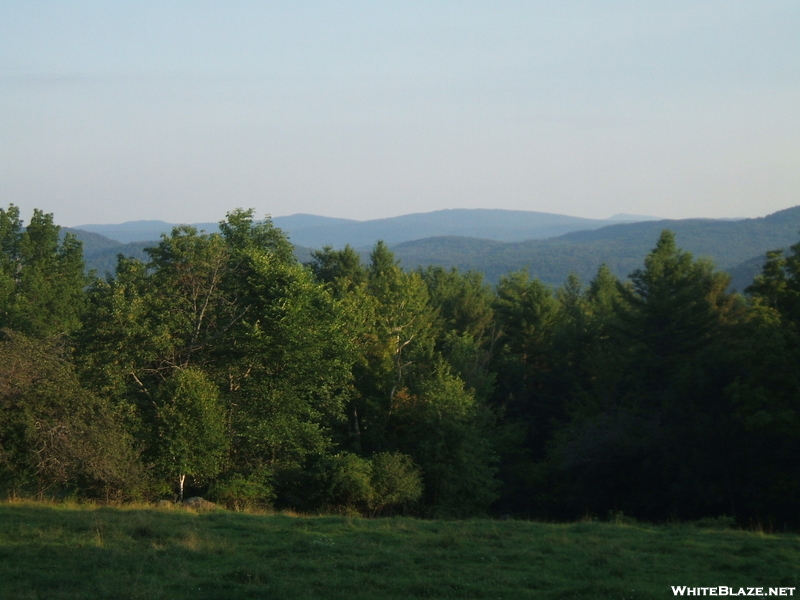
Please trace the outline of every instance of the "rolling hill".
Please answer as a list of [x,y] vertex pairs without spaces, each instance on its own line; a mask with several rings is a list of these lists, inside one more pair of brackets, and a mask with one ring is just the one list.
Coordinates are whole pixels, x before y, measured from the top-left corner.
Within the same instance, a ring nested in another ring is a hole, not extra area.
[[[599,228],[613,223],[653,219],[631,215],[619,215],[605,220],[589,219],[541,212],[492,209],[450,209],[375,220],[359,221],[302,214],[273,218],[273,224],[284,231],[294,244],[317,248],[327,245],[339,247],[349,244],[354,247],[372,247],[378,239],[393,244],[441,235],[475,237],[509,242],[552,237],[574,231]],[[163,234],[170,232],[175,224],[149,220],[110,225],[88,224],[74,228],[99,234],[122,243],[156,240]],[[197,223],[192,225],[199,230],[216,231],[218,223]]]
[[[488,282],[496,283],[503,274],[525,268],[534,276],[553,285],[560,285],[572,271],[587,282],[604,262],[619,277],[624,278],[641,265],[663,229],[675,231],[678,245],[696,256],[709,258],[720,268],[733,273],[735,289],[743,289],[759,271],[766,251],[792,245],[800,239],[800,205],[756,219],[726,220],[697,219],[641,221],[598,226],[599,221],[541,213],[525,213],[521,211],[468,210],[439,211],[365,222],[308,215],[275,218],[276,225],[289,232],[295,245],[296,255],[302,263],[310,260],[311,247],[321,247],[325,242],[338,248],[347,243],[361,250],[365,259],[378,236],[394,228],[394,234],[383,237],[406,269],[435,265],[483,272]],[[149,234],[151,239],[127,243],[75,228],[67,229],[83,240],[87,265],[101,274],[113,272],[118,253],[146,260],[144,248],[155,244],[159,235],[169,231],[173,225],[160,221],[140,221],[120,225],[92,227],[124,239]],[[512,241],[491,238],[512,237],[534,231],[544,234],[581,225],[589,227],[552,237]],[[212,232],[216,224],[196,224],[197,228]],[[449,231],[471,232],[475,235],[443,235]],[[478,228],[474,218],[481,218],[485,228]],[[425,232],[439,235],[414,239]]]
[[604,263],[617,275],[623,278],[642,265],[644,257],[652,249],[662,230],[669,229],[675,232],[678,245],[698,257],[710,258],[720,269],[735,271],[739,274],[734,285],[739,289],[749,284],[748,273],[758,273],[763,255],[768,250],[790,246],[800,239],[800,205],[761,218],[732,221],[700,219],[669,220],[613,225],[596,230],[573,232],[555,238],[514,243],[501,243],[455,237],[443,237],[407,242],[394,246],[393,251],[407,269],[431,264],[483,272],[489,282],[496,282],[505,272],[527,268],[532,275],[552,284],[561,284],[570,272],[575,272],[585,281],[591,279],[599,266]]

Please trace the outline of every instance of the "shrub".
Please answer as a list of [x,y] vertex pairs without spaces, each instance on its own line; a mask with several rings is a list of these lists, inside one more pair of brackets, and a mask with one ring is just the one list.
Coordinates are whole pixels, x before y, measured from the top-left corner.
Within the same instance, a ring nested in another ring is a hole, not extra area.
[[275,498],[275,493],[271,484],[269,471],[262,469],[254,472],[247,476],[239,473],[233,474],[214,483],[209,490],[209,496],[229,509],[237,511],[247,510],[252,508],[269,506]]
[[370,503],[370,510],[373,515],[393,511],[403,506],[418,501],[423,491],[422,479],[420,470],[409,456],[396,452],[385,452],[374,455],[372,459],[372,468],[371,481],[373,493]]
[[372,484],[372,463],[368,460],[351,453],[344,452],[331,457],[328,465],[329,469],[326,502],[329,508],[336,508],[364,513],[370,505],[374,496],[374,490]]

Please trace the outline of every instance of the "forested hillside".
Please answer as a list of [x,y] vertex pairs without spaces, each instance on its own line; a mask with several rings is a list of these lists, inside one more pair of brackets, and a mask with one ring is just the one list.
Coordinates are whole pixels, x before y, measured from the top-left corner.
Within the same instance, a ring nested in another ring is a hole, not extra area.
[[[505,241],[517,241],[551,237],[576,230],[602,227],[611,223],[641,220],[647,218],[624,215],[605,220],[588,219],[540,212],[479,209],[455,209],[405,215],[391,218],[362,221],[299,214],[275,218],[272,223],[284,232],[295,247],[295,254],[300,262],[308,262],[312,248],[351,246],[358,249],[365,255],[379,239],[390,245],[442,235],[468,236]],[[161,235],[168,235],[175,225],[158,220],[142,220],[116,224],[90,224],[64,230],[74,233],[83,243],[88,267],[101,274],[113,271],[118,253],[145,261],[144,248],[156,244]],[[199,223],[191,226],[200,231],[218,232],[218,223]]]
[[711,258],[720,269],[742,271],[736,282],[739,290],[751,282],[741,277],[753,270],[738,266],[748,261],[761,261],[768,249],[791,246],[800,231],[800,207],[795,207],[761,218],[732,221],[693,219],[670,221],[653,221],[612,225],[598,229],[572,232],[555,238],[511,243],[453,237],[443,237],[407,242],[394,246],[393,251],[407,268],[431,265],[479,271],[492,283],[510,271],[527,268],[531,275],[553,285],[560,285],[570,273],[576,273],[585,281],[589,280],[600,264],[606,264],[617,277],[624,278],[633,270],[640,267],[644,256],[662,229],[672,230],[682,246],[697,256]]
[[[568,232],[596,228],[615,223],[647,220],[649,218],[630,215],[618,215],[609,219],[590,219],[542,212],[493,209],[450,209],[363,221],[304,214],[277,217],[273,219],[274,225],[286,233],[293,244],[315,248],[326,246],[341,247],[348,244],[356,248],[372,246],[378,239],[390,244],[436,236],[469,236],[504,241],[520,241],[558,236]],[[168,234],[174,225],[161,221],[144,220],[110,225],[92,224],[78,226],[82,230],[97,233],[122,243],[138,242],[159,239],[162,234]],[[210,233],[219,231],[217,223],[199,223],[192,226]]]
[[[151,240],[123,243],[110,239],[102,235],[78,229],[62,228],[61,233],[62,237],[67,233],[71,233],[82,243],[87,271],[94,271],[96,275],[103,277],[114,273],[119,255],[147,262],[146,248],[157,246],[159,242],[155,238]],[[300,262],[308,262],[311,258],[312,249],[293,244],[293,252],[296,259]]]
[[[504,274],[526,268],[532,276],[552,285],[561,285],[572,272],[588,282],[601,264],[607,265],[616,276],[623,279],[632,271],[642,266],[642,260],[660,231],[667,228],[676,233],[679,243],[698,257],[712,258],[717,266],[733,274],[732,287],[741,291],[750,284],[764,262],[765,253],[771,248],[791,246],[800,228],[800,206],[761,218],[732,221],[700,219],[622,223],[597,229],[597,222],[591,221],[594,230],[576,231],[559,237],[510,243],[488,238],[510,235],[514,232],[506,214],[515,211],[489,211],[482,228],[468,219],[447,225],[441,218],[457,211],[442,211],[396,218],[392,220],[361,222],[301,215],[276,219],[293,230],[305,232],[310,247],[300,245],[291,237],[298,260],[304,263],[310,260],[313,247],[321,248],[326,234],[315,237],[314,232],[334,231],[331,227],[343,226],[339,247],[347,244],[358,249],[363,259],[368,259],[369,248],[358,248],[357,239],[372,246],[389,227],[389,221],[398,227],[386,240],[404,268],[411,269],[432,265],[482,272],[489,283],[496,284]],[[105,230],[119,228],[124,239],[149,233],[153,236],[150,241],[139,241],[123,244],[97,234],[77,229],[67,229],[83,242],[87,266],[102,275],[113,272],[118,253],[146,261],[145,247],[157,245],[157,230],[169,234],[169,224],[158,221],[142,221],[116,226],[96,226]],[[549,226],[556,227],[561,218],[569,220],[568,227],[583,226],[573,218],[539,213],[522,213],[530,220],[536,217],[542,227],[550,217]],[[479,237],[441,236],[447,229],[462,231],[467,224]],[[389,239],[405,239],[423,231],[440,235],[392,245]],[[523,218],[517,229],[530,233],[530,223]],[[201,224],[206,231],[218,231],[218,224]],[[481,211],[463,211],[471,219]],[[360,227],[359,231],[346,229],[354,224]]]
[[0,211],[0,487],[8,495],[68,494],[101,499],[155,499],[197,492],[232,508],[269,505],[306,511],[464,516],[491,512],[552,519],[618,512],[655,521],[724,515],[796,526],[800,486],[800,374],[800,243],[785,254],[773,251],[747,297],[729,292],[729,276],[679,248],[671,230],[656,231],[625,282],[606,267],[596,269],[585,285],[572,276],[556,289],[520,270],[505,274],[491,287],[481,274],[431,267],[407,272],[384,243],[376,244],[366,262],[351,248],[315,250],[306,266],[297,261],[286,237],[268,220],[256,222],[251,211],[234,210],[213,234],[179,226],[145,252],[145,260],[121,257],[109,277],[90,279],[85,273],[81,243],[53,223],[52,216],[37,210],[26,225],[14,205]]

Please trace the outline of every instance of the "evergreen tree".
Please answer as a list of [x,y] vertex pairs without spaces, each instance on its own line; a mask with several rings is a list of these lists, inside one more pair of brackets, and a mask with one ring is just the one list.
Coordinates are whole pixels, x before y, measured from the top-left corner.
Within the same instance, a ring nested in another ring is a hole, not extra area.
[[631,273],[631,285],[619,285],[620,300],[605,343],[606,361],[598,361],[594,384],[583,391],[572,415],[572,422],[560,434],[551,456],[556,458],[556,468],[569,475],[570,500],[576,512],[588,509],[599,512],[623,509],[643,516],[662,517],[669,511],[688,517],[731,509],[732,464],[728,459],[735,450],[730,433],[734,428],[731,405],[724,392],[732,374],[725,345],[736,308],[736,298],[727,293],[728,277],[676,247],[673,234],[665,230],[645,262],[645,267]]
[[526,444],[540,452],[546,439],[550,421],[556,413],[560,412],[561,399],[551,398],[549,385],[552,375],[552,348],[555,332],[563,316],[562,310],[551,289],[537,279],[531,279],[525,271],[508,274],[498,283],[495,310],[502,332],[499,351],[495,356],[494,365],[498,375],[497,403],[506,413],[508,418],[523,422],[528,429]]
[[800,334],[798,330],[800,326],[800,242],[791,247],[785,254],[783,250],[774,250],[767,253],[767,259],[763,267],[761,274],[756,277],[752,285],[746,289],[747,293],[751,294],[761,306],[765,306],[777,311],[785,326],[793,329],[795,334]]
[[736,377],[727,390],[735,407],[735,417],[745,432],[740,441],[740,452],[743,474],[738,483],[741,511],[796,523],[794,508],[800,496],[800,467],[797,460],[800,446],[800,373],[796,367],[800,358],[800,242],[785,252],[781,250],[770,251],[761,273],[746,291],[751,295],[752,303],[730,346],[737,362]]
[[482,275],[474,272],[462,274],[455,269],[448,271],[440,267],[430,267],[420,272],[427,286],[431,304],[438,316],[436,348],[443,356],[480,402],[487,403],[494,390],[495,380],[489,366],[499,335],[498,326],[494,317],[493,303],[495,298],[491,288],[483,282]]

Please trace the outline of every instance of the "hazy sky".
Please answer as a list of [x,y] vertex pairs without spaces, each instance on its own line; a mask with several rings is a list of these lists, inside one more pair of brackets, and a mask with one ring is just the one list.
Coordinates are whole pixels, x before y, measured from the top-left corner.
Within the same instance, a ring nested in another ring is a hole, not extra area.
[[53,213],[61,225],[155,219],[177,222],[217,221],[232,208],[248,207],[277,216],[300,212],[364,219],[449,208],[509,208],[604,218],[622,212],[677,218],[759,216],[800,203],[800,4],[797,0],[541,1],[335,1],[69,1],[3,0],[0,4],[0,205],[17,204],[27,219],[34,206]]

